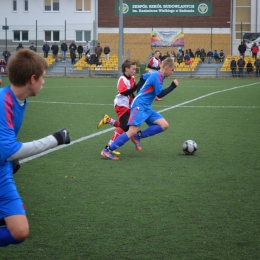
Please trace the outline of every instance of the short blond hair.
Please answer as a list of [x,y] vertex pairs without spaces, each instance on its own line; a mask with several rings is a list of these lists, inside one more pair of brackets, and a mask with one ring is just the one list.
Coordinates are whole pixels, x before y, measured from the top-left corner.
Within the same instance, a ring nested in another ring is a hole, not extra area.
[[162,66],[160,67],[165,68],[167,66],[174,68],[175,68],[175,63],[172,58],[168,57],[169,58],[164,59],[162,63]]

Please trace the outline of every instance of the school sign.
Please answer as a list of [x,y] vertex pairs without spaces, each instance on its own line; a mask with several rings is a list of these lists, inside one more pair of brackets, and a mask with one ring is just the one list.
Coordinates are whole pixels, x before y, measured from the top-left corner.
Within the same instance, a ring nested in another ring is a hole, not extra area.
[[[145,1],[141,2],[123,2],[123,12],[124,16],[212,16],[212,2],[163,2]],[[115,7],[117,17],[119,14],[119,2],[116,2]]]

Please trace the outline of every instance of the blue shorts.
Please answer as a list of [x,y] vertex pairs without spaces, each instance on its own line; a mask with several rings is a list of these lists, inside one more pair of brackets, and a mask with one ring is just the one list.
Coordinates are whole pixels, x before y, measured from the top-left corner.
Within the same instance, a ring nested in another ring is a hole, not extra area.
[[0,220],[6,217],[16,215],[26,215],[24,205],[18,192],[14,182],[7,184],[0,189]]
[[133,107],[132,109],[131,107],[129,122],[128,120],[128,125],[131,125],[140,127],[143,122],[144,122],[149,126],[153,125],[154,122],[159,119],[164,117],[161,114],[151,108]]

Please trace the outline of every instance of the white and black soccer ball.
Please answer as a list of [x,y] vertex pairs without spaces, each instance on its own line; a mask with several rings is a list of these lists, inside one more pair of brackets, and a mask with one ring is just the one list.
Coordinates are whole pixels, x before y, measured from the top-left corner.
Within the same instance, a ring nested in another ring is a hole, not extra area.
[[184,153],[187,155],[192,155],[197,151],[198,147],[196,142],[192,140],[186,140],[183,144],[182,148]]

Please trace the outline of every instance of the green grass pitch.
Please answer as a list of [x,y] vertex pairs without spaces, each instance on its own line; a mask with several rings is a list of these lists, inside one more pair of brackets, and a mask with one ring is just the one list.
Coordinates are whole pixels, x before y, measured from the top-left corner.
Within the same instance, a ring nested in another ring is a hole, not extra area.
[[[30,234],[27,240],[20,245],[2,248],[0,252],[0,260],[20,260],[24,259],[43,260],[125,260],[257,260],[260,255],[260,120],[260,82],[256,79],[179,79],[179,87],[164,98],[162,102],[154,102],[153,107],[162,113],[171,126],[168,130],[156,136],[141,140],[143,151],[137,152],[131,142],[120,148],[120,160],[116,162],[102,159],[100,153],[112,135],[113,128],[108,124],[96,130],[97,123],[105,113],[117,118],[113,108],[117,79],[109,78],[46,78],[43,89],[37,97],[30,98],[24,122],[18,137],[20,141],[25,142],[40,138],[53,133],[65,125],[69,131],[72,141],[71,145],[50,152],[37,157],[22,160],[21,170],[14,176],[19,191],[25,204],[30,226]],[[194,156],[186,156],[182,151],[182,143],[189,138],[197,142],[198,150]],[[172,78],[165,81],[164,88],[170,85]],[[7,78],[3,78],[3,86],[8,84]]]

